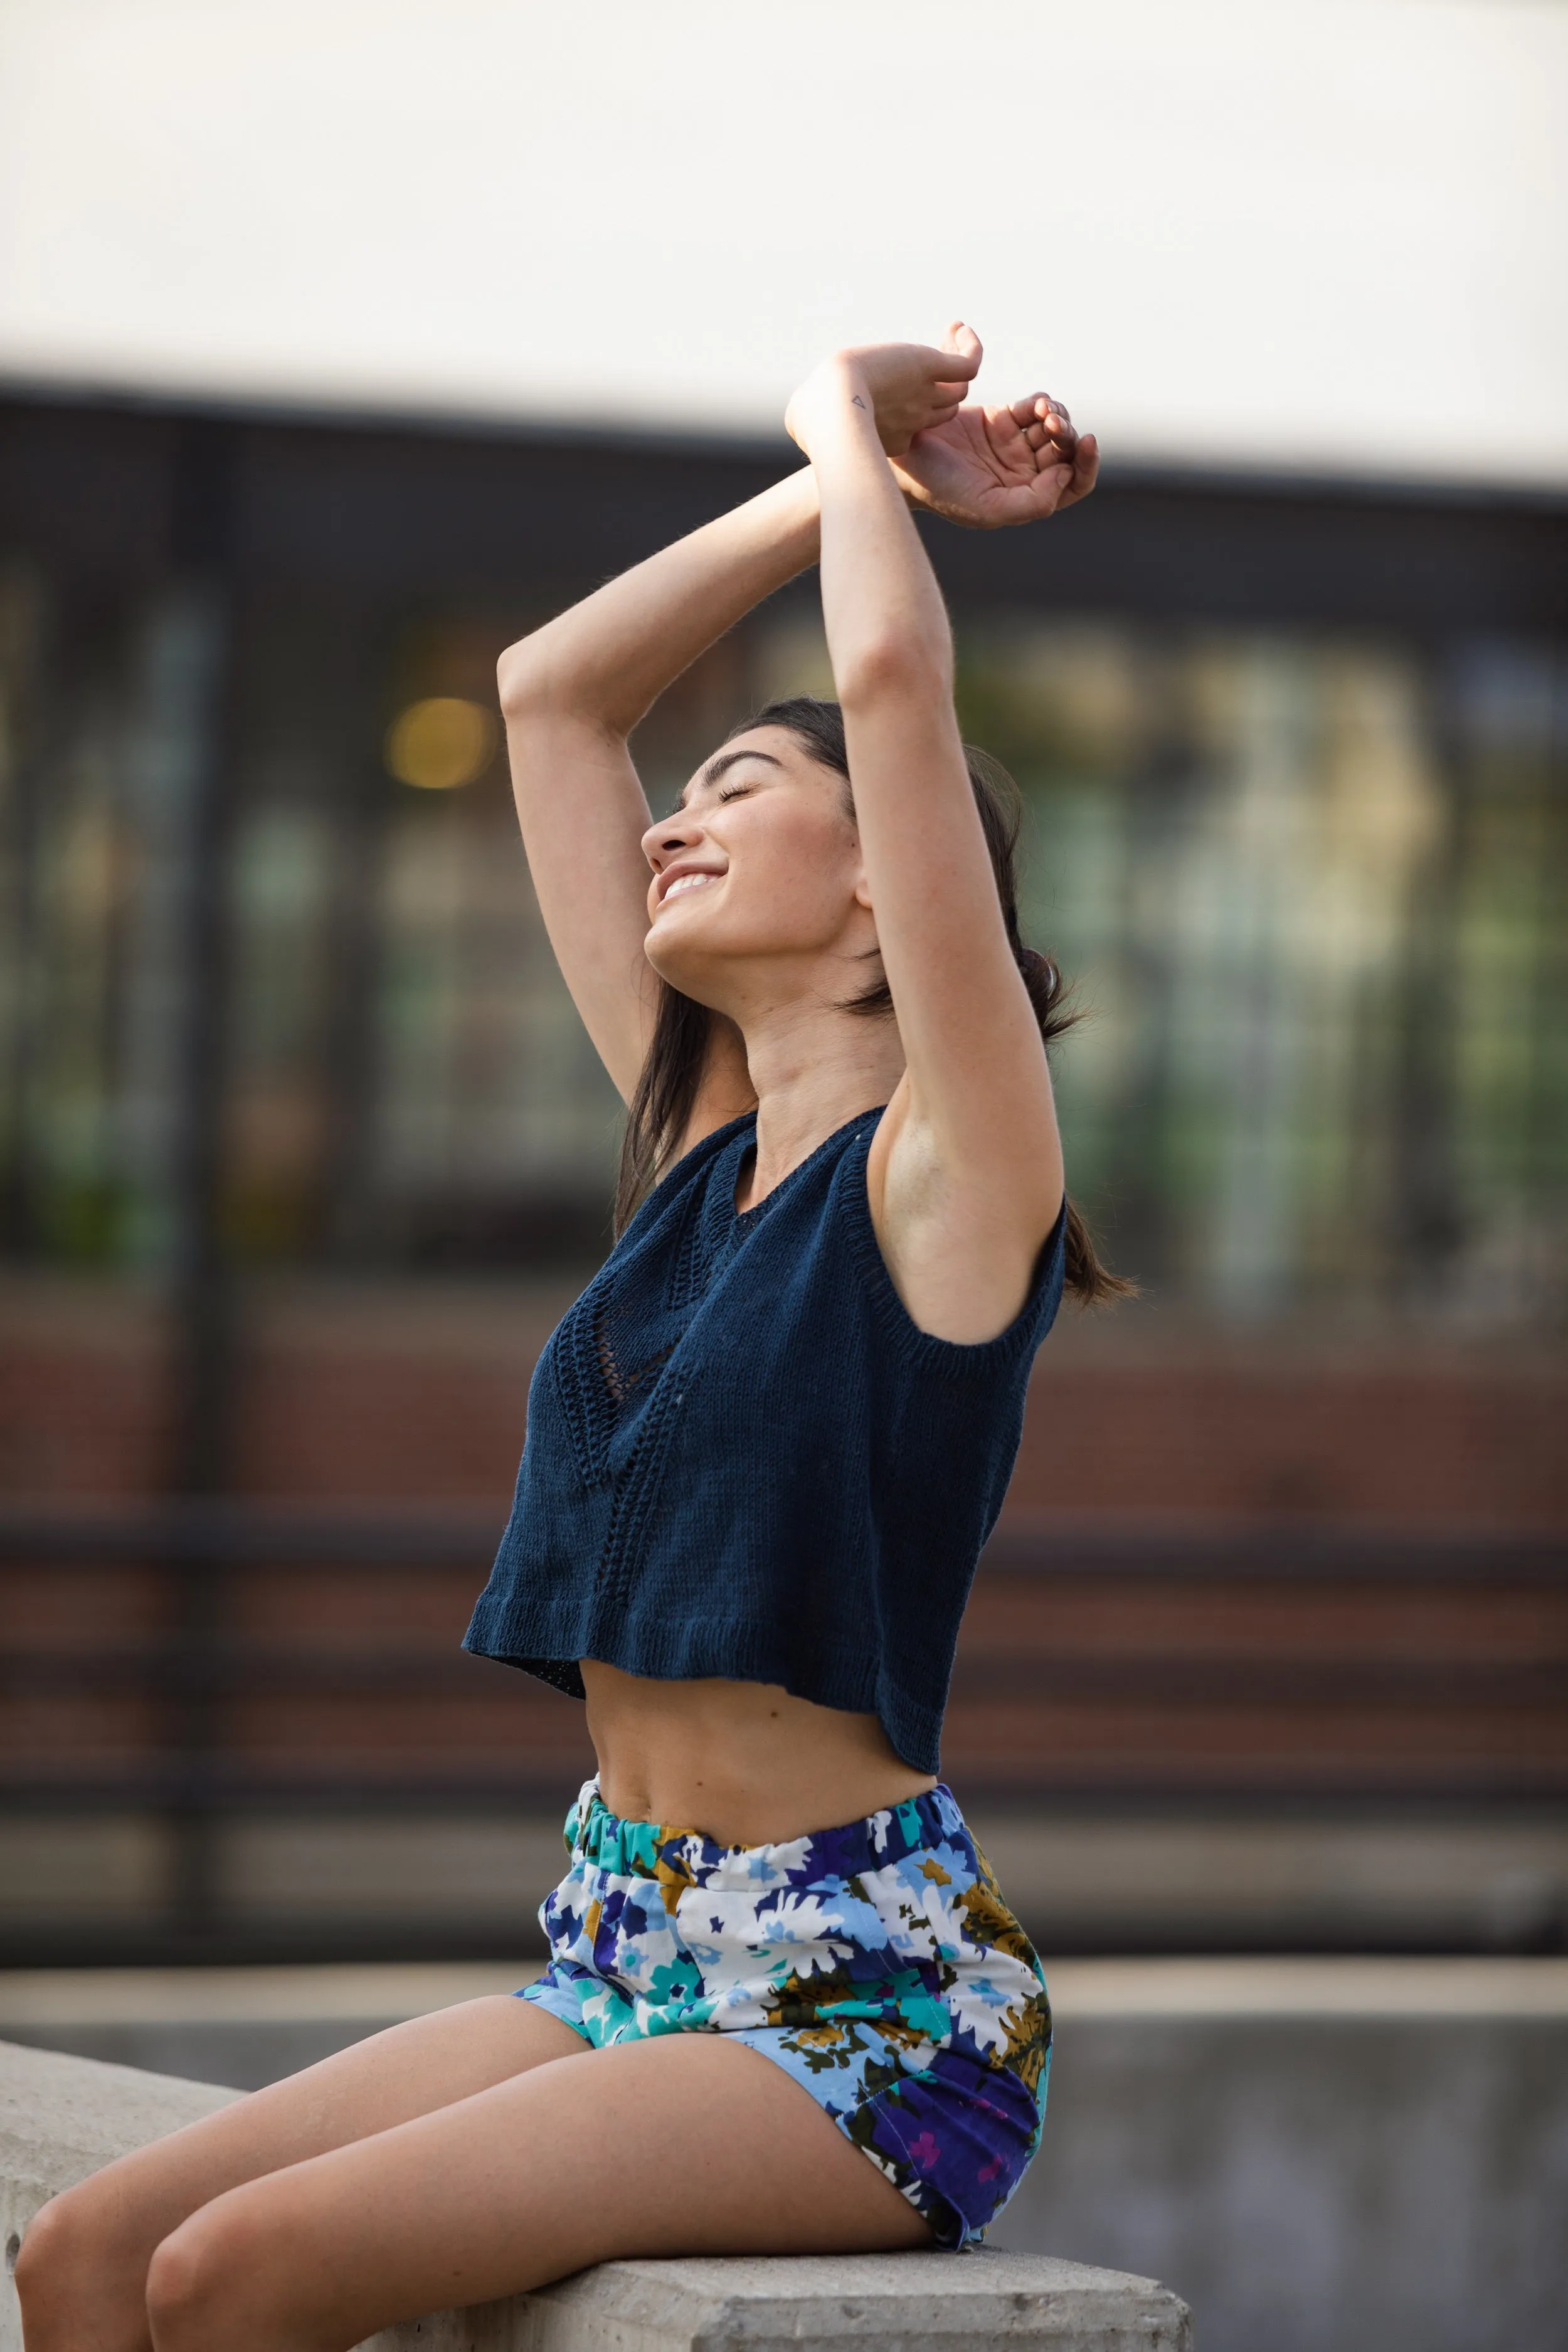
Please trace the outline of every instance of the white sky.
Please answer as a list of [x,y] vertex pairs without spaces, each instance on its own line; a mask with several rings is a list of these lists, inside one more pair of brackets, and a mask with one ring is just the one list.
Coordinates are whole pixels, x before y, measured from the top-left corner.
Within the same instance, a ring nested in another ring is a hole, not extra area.
[[928,336],[962,312],[988,341],[983,393],[998,398],[1044,383],[1126,457],[1568,484],[1568,0],[1100,0],[1083,9],[939,0],[0,0],[0,374],[404,409],[752,430],[775,425],[791,384],[825,348],[885,334]]

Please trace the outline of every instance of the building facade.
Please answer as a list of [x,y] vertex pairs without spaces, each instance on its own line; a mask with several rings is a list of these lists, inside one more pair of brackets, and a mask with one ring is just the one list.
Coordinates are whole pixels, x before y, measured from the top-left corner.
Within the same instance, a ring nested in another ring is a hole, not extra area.
[[[261,1948],[289,1906],[236,1897],[236,1827],[361,1806],[552,1804],[582,1758],[581,1731],[548,1695],[477,1685],[449,1652],[515,1463],[532,1352],[605,1244],[619,1110],[555,973],[515,834],[493,701],[496,653],[533,621],[784,471],[787,448],[483,432],[17,395],[0,403],[0,1060],[7,1552],[18,1635],[6,1783],[14,1824],[58,1855],[93,1829],[124,1902],[21,1906],[16,1949]],[[1142,1300],[1101,1326],[1065,1325],[1040,1360],[1023,1461],[960,1665],[952,1766],[1014,1808],[1324,1806],[1458,1806],[1549,1843],[1563,1794],[1563,1329],[1568,1286],[1568,505],[1547,499],[1113,471],[1088,507],[1035,532],[930,537],[954,617],[964,730],[1009,765],[1025,796],[1026,929],[1064,964],[1082,1013],[1057,1071],[1074,1190]],[[664,699],[636,747],[657,806],[734,721],[778,692],[832,689],[813,591],[802,583],[728,636]],[[373,1589],[389,1645],[380,1682],[344,1659],[342,1626]],[[1518,1856],[1531,1934],[1556,1934],[1568,1880]],[[1481,1895],[1411,1914],[1415,1938],[1480,1935]],[[306,1904],[282,1944],[320,1949],[361,1931]]]

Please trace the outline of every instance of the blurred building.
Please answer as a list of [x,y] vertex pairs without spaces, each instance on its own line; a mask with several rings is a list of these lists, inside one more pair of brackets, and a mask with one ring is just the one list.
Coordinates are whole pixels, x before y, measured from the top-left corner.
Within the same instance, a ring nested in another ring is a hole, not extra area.
[[[456,1647],[506,1504],[537,1345],[605,1244],[618,1108],[554,971],[515,834],[494,707],[494,656],[531,621],[778,474],[784,447],[330,421],[54,393],[0,405],[0,1011],[5,1610],[0,1947],[9,1956],[486,1949],[518,1942],[549,1869],[552,1818],[586,1765],[579,1711]],[[965,729],[1009,764],[1026,796],[1027,921],[1074,978],[1084,1019],[1058,1062],[1073,1187],[1142,1298],[1109,1319],[1065,1318],[1039,1360],[1023,1460],[965,1631],[946,1760],[1033,1922],[1054,1946],[1552,1945],[1568,1926],[1568,1460],[1562,1331],[1568,1297],[1568,505],[1543,493],[1459,493],[1115,469],[1089,507],[1036,533],[930,538],[955,614]],[[732,634],[666,698],[637,749],[657,802],[745,711],[779,691],[830,688],[814,593],[803,584]]]

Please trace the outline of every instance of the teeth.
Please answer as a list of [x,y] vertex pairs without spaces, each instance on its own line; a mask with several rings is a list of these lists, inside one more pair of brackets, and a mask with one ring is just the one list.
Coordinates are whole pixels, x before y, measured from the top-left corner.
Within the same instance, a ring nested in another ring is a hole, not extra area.
[[677,878],[668,887],[664,895],[666,902],[677,894],[714,881],[717,877],[710,874],[693,873]]

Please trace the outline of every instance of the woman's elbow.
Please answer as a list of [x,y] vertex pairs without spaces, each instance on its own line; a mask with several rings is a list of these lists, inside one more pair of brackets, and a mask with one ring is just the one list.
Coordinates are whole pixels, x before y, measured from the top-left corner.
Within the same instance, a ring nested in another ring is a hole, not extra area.
[[498,690],[502,715],[509,719],[520,718],[549,699],[548,663],[542,658],[537,634],[509,646],[500,656],[497,667]]
[[616,706],[601,665],[584,664],[570,641],[557,635],[552,624],[508,646],[498,661],[498,689],[501,711],[509,727],[566,719],[624,733],[641,713],[634,711],[625,719]]
[[834,652],[835,682],[842,707],[850,710],[897,704],[905,706],[924,697],[950,702],[954,683],[951,643],[928,643],[919,635],[878,634],[843,656]]

